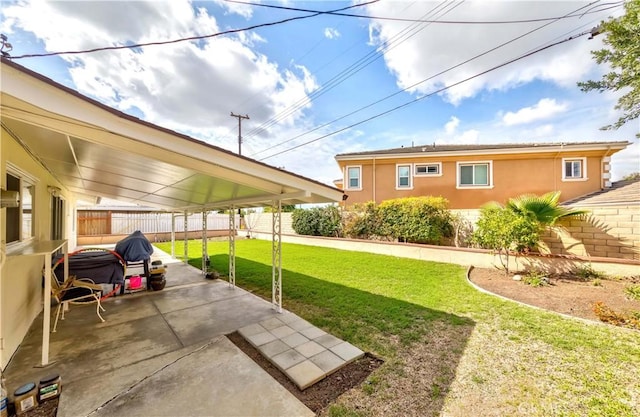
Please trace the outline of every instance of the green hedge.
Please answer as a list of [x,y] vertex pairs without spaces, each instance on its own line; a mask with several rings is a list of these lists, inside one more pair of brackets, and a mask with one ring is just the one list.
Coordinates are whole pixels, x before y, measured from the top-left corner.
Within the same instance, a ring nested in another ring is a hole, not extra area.
[[325,207],[319,207],[308,209],[297,209],[292,212],[292,227],[297,234],[304,235],[332,237],[337,237],[341,236],[341,232],[342,226],[340,210],[335,206],[327,206]]

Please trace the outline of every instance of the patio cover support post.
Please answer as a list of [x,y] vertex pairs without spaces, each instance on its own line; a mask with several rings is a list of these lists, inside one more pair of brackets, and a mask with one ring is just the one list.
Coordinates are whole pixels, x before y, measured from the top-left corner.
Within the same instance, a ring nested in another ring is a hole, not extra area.
[[183,261],[188,264],[188,213],[186,210],[184,213],[184,248]]
[[209,260],[208,255],[208,250],[207,243],[208,245],[207,230],[208,232],[207,224],[207,217],[208,213],[206,210],[202,212],[202,263],[201,267],[204,276],[208,273]]
[[235,218],[236,220],[235,208],[232,204],[229,209],[229,286],[235,289],[235,247],[236,227]]
[[281,252],[281,200],[273,201],[272,220],[272,306],[278,313],[282,313],[282,275]]
[[175,229],[176,225],[175,220],[176,215],[172,211],[171,216],[171,255],[172,259],[176,259],[175,246],[175,237],[176,237],[175,233]]

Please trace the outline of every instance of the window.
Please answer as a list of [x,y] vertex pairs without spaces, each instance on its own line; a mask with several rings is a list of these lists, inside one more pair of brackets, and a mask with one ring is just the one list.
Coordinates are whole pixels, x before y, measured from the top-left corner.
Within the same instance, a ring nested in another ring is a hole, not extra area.
[[458,188],[489,188],[493,187],[492,174],[492,161],[482,161],[484,162],[461,163],[457,163]]
[[415,164],[415,176],[441,176],[441,163],[435,163],[431,164]]
[[5,236],[7,244],[17,242],[28,240],[35,236],[35,209],[35,181],[27,176],[21,174],[7,166],[6,182],[8,191],[18,191],[20,194],[20,203],[18,207],[8,207],[6,214],[6,234]]
[[562,162],[563,166],[563,170],[562,181],[582,181],[587,180],[586,175],[586,158],[563,158]]
[[411,180],[411,165],[396,165],[397,178],[396,183],[396,189],[409,189],[412,187]]
[[348,166],[347,169],[347,189],[352,190],[361,190],[361,166]]

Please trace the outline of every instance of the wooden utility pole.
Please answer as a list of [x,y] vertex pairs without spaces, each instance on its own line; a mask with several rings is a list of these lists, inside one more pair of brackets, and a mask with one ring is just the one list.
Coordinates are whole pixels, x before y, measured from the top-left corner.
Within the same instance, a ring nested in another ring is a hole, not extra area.
[[242,119],[249,119],[249,115],[237,115],[232,112],[230,113],[231,117],[235,117],[238,118],[238,152],[240,156],[241,154],[241,148],[242,140],[241,129]]

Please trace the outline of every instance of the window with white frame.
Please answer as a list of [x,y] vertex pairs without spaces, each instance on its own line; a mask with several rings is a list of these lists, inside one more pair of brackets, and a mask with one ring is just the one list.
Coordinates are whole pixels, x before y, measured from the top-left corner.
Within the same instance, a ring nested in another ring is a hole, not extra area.
[[409,189],[412,187],[411,174],[411,164],[403,165],[398,164],[396,167],[396,189]]
[[438,176],[442,175],[441,168],[442,163],[432,163],[428,164],[415,164],[415,176]]
[[562,167],[563,171],[562,177],[563,181],[581,181],[586,180],[586,158],[562,158]]
[[20,199],[19,207],[10,207],[6,208],[6,224],[5,237],[7,244],[25,241],[32,239],[35,235],[35,200],[35,180],[23,173],[7,167],[6,182],[8,191],[19,191]]
[[352,190],[361,190],[362,186],[361,181],[361,170],[362,172],[361,166],[347,166],[347,189]]
[[493,186],[492,171],[492,161],[482,161],[480,162],[471,162],[457,163],[457,188],[474,188],[491,187]]

